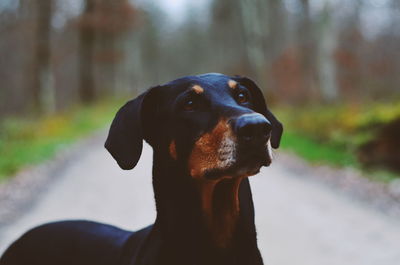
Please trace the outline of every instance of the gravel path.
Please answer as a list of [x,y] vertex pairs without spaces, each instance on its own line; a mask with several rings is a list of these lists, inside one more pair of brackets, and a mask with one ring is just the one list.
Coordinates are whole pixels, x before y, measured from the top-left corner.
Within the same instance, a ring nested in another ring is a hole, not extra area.
[[[300,172],[296,172],[284,166],[279,157],[270,168],[266,168],[258,175],[251,178],[256,210],[256,221],[258,229],[259,245],[266,264],[279,265],[398,265],[400,261],[400,220],[384,214],[376,209],[342,194],[335,189],[312,178],[299,177]],[[13,222],[7,225],[0,226],[0,253],[13,240],[30,227],[46,222],[63,219],[90,219],[108,223],[134,230],[153,222],[155,215],[155,210],[151,185],[151,149],[145,146],[141,161],[133,171],[121,171],[99,143],[91,147],[61,170],[33,206]]]

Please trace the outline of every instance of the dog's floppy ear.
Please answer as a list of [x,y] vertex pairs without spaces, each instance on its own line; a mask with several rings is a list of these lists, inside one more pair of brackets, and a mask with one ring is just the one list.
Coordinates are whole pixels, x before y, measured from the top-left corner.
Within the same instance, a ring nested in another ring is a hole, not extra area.
[[135,167],[141,155],[143,143],[142,127],[141,122],[141,113],[142,103],[146,93],[143,94],[134,99],[129,101],[122,107],[118,111],[111,125],[107,139],[105,143],[105,147],[117,162],[121,168],[127,170]]
[[144,136],[143,133],[144,130],[142,122],[144,101],[148,98],[150,91],[154,89],[151,88],[134,99],[129,101],[119,109],[111,125],[107,139],[105,143],[105,147],[117,162],[120,167],[126,171],[135,167],[142,153],[143,141]]
[[236,81],[241,85],[247,88],[250,92],[254,101],[254,106],[256,111],[262,114],[270,121],[272,126],[271,145],[275,149],[279,147],[281,138],[283,131],[283,126],[272,113],[268,109],[263,95],[261,90],[256,83],[252,80],[246,77],[238,76],[234,76],[232,79]]

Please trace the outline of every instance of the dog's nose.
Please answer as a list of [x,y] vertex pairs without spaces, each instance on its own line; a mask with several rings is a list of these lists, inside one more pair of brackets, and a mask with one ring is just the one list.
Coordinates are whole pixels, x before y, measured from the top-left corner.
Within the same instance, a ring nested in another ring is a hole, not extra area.
[[258,144],[265,143],[270,135],[272,128],[271,124],[263,115],[256,113],[252,114],[247,114],[240,116],[233,121],[233,129],[237,136],[239,141]]

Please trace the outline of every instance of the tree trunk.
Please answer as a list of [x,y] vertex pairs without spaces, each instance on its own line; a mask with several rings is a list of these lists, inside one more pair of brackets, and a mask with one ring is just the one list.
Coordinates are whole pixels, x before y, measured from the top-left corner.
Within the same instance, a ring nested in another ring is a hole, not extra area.
[[319,22],[319,35],[318,64],[318,75],[320,91],[321,91],[322,100],[326,102],[331,102],[337,99],[338,94],[336,80],[336,64],[334,58],[334,52],[336,48],[337,42],[337,33],[335,27],[332,22],[331,14],[332,10],[328,1],[327,3],[326,1],[324,10],[322,13],[321,18]]
[[37,40],[35,50],[33,72],[34,70],[34,80],[32,89],[33,95],[33,103],[35,111],[42,113],[54,112],[55,108],[55,93],[53,83],[53,76],[50,65],[51,48],[50,44],[51,28],[52,6],[52,0],[42,0],[36,2],[37,14],[37,27],[36,34]]
[[252,68],[252,72],[256,75],[256,78],[263,88],[267,86],[267,79],[265,75],[266,71],[267,50],[266,49],[266,39],[269,34],[266,17],[267,11],[267,7],[265,1],[254,1],[244,0],[239,2],[241,14],[241,20],[243,24],[247,55]]
[[299,33],[298,37],[300,42],[300,59],[303,70],[304,78],[304,84],[305,95],[307,96],[306,100],[313,100],[317,99],[318,95],[318,91],[316,87],[316,80],[315,76],[316,72],[316,67],[315,41],[313,25],[310,14],[310,7],[309,0],[301,0],[302,12],[302,16],[301,20],[299,24],[298,33]]
[[268,33],[269,31],[267,42],[268,43],[269,55],[268,61],[273,62],[276,58],[280,56],[282,52],[285,48],[285,44],[287,31],[286,24],[286,14],[284,4],[282,0],[268,0]]
[[79,38],[80,36],[79,57],[79,92],[80,100],[84,103],[89,103],[95,101],[95,86],[93,70],[94,60],[93,56],[94,50],[95,34],[93,26],[89,23],[85,23],[85,19],[89,16],[94,12],[95,4],[95,0],[86,0],[85,4],[85,8],[83,16],[83,23],[80,29]]

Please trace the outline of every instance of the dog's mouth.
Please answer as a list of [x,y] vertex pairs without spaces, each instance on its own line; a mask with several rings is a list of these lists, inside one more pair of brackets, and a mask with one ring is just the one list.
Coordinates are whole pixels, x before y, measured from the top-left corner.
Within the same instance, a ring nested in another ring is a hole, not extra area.
[[222,155],[219,156],[220,162],[220,167],[212,168],[205,170],[204,178],[209,179],[218,179],[222,177],[245,177],[252,176],[258,173],[263,166],[269,166],[272,162],[273,156],[271,147],[268,140],[267,146],[263,147],[255,148],[241,147],[231,148],[229,152],[225,151]]
[[248,163],[244,164],[245,163],[239,163],[235,164],[228,168],[220,169],[222,168],[216,168],[208,169],[205,171],[204,178],[211,180],[214,180],[227,177],[231,178],[244,177],[252,176],[258,173],[263,165],[262,163],[252,161],[252,164]]

